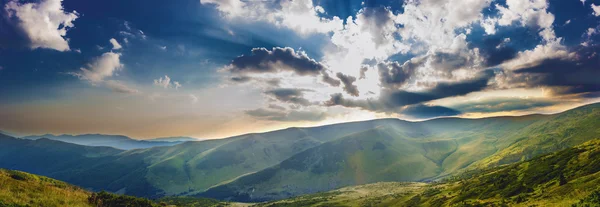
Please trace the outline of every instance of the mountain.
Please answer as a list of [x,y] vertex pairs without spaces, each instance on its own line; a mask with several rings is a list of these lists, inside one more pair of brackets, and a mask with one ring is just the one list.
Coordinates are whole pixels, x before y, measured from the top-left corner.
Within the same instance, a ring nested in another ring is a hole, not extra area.
[[222,139],[188,142],[182,144],[124,151],[112,148],[83,146],[46,139],[31,140],[10,138],[0,139],[0,167],[26,171],[66,181],[94,191],[104,190],[151,198],[180,195],[191,195],[236,201],[264,201],[281,199],[306,194],[326,191],[343,187],[380,182],[396,182],[435,181],[467,171],[478,170],[531,159],[539,155],[564,149],[580,144],[597,137],[600,132],[600,104],[594,104],[551,115],[534,115],[514,117],[498,117],[478,119],[444,118],[418,122],[412,122],[395,119],[383,119],[305,128],[290,128],[270,132],[248,134]]
[[317,146],[297,154],[272,167],[239,178],[229,183],[214,187],[198,195],[204,197],[247,202],[275,200],[299,195],[324,191],[347,186],[389,181],[427,181],[439,179],[449,175],[456,174],[466,169],[478,169],[531,159],[535,156],[567,148],[597,137],[600,132],[600,104],[594,104],[553,115],[535,115],[516,117],[499,117],[480,119],[468,119],[450,118],[438,119],[421,122],[406,122],[398,120]]
[[149,148],[159,146],[170,146],[175,145],[181,143],[185,141],[197,141],[196,139],[180,137],[176,138],[159,138],[156,140],[138,140],[130,138],[125,136],[119,135],[88,134],[78,135],[60,135],[44,134],[46,135],[42,135],[26,136],[21,138],[24,139],[35,140],[43,138],[76,144],[80,145],[91,146],[105,146],[112,147],[125,150],[136,149]]
[[191,137],[185,137],[179,136],[177,137],[165,137],[149,139],[145,139],[144,141],[161,142],[179,142],[196,141],[202,141],[206,139],[193,138]]
[[596,139],[577,146],[517,163],[464,173],[460,176],[447,179],[441,182],[431,183],[406,183],[386,182],[347,187],[332,191],[302,196],[294,198],[258,204],[255,206],[402,206],[575,206],[596,206],[600,205],[600,173],[600,140]]

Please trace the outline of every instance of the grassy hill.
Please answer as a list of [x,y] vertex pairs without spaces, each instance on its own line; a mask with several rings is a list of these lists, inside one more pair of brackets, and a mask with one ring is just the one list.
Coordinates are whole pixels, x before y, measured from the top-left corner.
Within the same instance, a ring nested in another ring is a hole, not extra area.
[[55,206],[62,206],[85,207],[92,206],[86,201],[90,193],[78,187],[70,185],[66,183],[42,176],[38,176],[18,171],[0,169],[0,206],[46,206],[50,207]]
[[96,191],[104,190],[149,198],[198,195],[237,201],[261,201],[285,198],[310,193],[321,192],[347,186],[381,182],[401,181],[407,182],[436,180],[470,170],[476,170],[530,159],[538,155],[574,146],[596,137],[600,132],[600,104],[594,104],[552,115],[534,115],[515,117],[498,117],[479,119],[446,118],[417,122],[411,122],[394,119],[386,119],[304,128],[291,128],[269,132],[242,135],[229,138],[186,143],[175,145],[125,151],[106,147],[92,147],[76,145],[47,139],[27,140],[0,136],[0,167],[26,171],[62,180]]
[[297,154],[279,164],[256,173],[244,176],[232,182],[214,187],[198,195],[205,197],[250,202],[280,199],[292,196],[325,191],[341,187],[378,182],[399,181],[397,182],[435,180],[467,170],[479,169],[527,160],[539,155],[567,148],[597,137],[600,132],[597,123],[600,123],[600,104],[594,104],[554,115],[534,115],[519,117],[500,117],[480,119],[461,119],[455,118],[439,119],[422,122],[389,122],[372,129],[357,133],[320,145]]
[[246,206],[243,204],[231,203],[218,201],[213,199],[172,197],[164,198],[156,201],[130,196],[120,195],[104,192],[93,193],[76,186],[50,178],[36,175],[19,171],[0,169],[0,207],[23,207],[30,206],[61,207],[65,206],[74,207],[115,207],[119,206],[136,207],[157,207],[161,206],[184,207],[200,207],[223,206]]
[[490,168],[476,172],[472,172],[440,182],[431,184],[419,183],[379,183],[342,188],[334,191],[302,196],[296,198],[257,204],[256,206],[407,206],[576,206],[600,206],[600,144],[600,140],[593,140],[578,146],[513,164]]

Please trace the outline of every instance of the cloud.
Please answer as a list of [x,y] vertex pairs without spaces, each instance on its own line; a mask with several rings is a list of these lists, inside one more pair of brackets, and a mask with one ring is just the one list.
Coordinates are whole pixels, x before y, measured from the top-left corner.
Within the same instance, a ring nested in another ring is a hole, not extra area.
[[109,40],[113,47],[113,50],[117,50],[122,48],[122,46],[118,43],[116,39],[112,38]]
[[491,71],[483,71],[475,78],[459,82],[451,82],[439,83],[435,86],[427,90],[419,92],[414,92],[403,90],[384,90],[378,99],[357,100],[347,99],[340,94],[333,94],[328,101],[324,102],[324,105],[329,106],[342,106],[352,108],[360,108],[366,110],[378,112],[384,112],[401,113],[401,107],[428,102],[431,101],[448,97],[461,96],[477,91],[481,91],[488,86],[488,82],[495,74]]
[[292,71],[299,75],[317,75],[326,68],[325,66],[307,56],[307,54],[301,51],[296,52],[294,49],[287,47],[284,48],[276,47],[270,51],[265,48],[256,48],[252,49],[252,54],[247,56],[243,55],[234,59],[230,65],[226,67],[226,70],[232,73],[274,73],[284,71]]
[[159,79],[155,79],[154,81],[154,85],[159,86],[166,89],[167,87],[168,89],[171,85],[171,80],[166,74],[163,79],[163,77],[159,77]]
[[183,86],[179,83],[180,82],[174,81],[172,82],[170,77],[166,75],[163,77],[159,77],[159,79],[154,79],[153,81],[155,86],[158,86],[167,89],[173,87],[176,89],[177,89]]
[[305,91],[311,91],[309,90],[304,89],[282,88],[277,88],[279,89],[275,89],[264,92],[266,94],[270,96],[279,101],[294,104],[305,106],[307,106],[311,104],[311,102],[303,97]]
[[431,106],[423,104],[416,104],[414,105],[408,106],[404,108],[401,112],[402,114],[410,116],[414,118],[418,118],[423,119],[436,117],[447,116],[453,116],[461,114],[461,112],[457,110],[441,106]]
[[88,67],[82,67],[80,72],[72,74],[77,76],[81,79],[86,80],[93,84],[95,84],[103,82],[105,78],[110,77],[117,71],[123,68],[123,66],[120,62],[120,54],[118,53],[108,52],[103,54],[98,58],[97,58],[91,63],[86,66]]
[[343,29],[343,21],[337,17],[330,18],[322,18],[319,14],[324,12],[322,7],[313,5],[313,0],[275,1],[253,1],[231,0],[200,0],[201,4],[208,4],[215,5],[216,9],[224,15],[229,20],[238,22],[245,21],[265,21],[273,24],[277,26],[291,29],[301,34],[307,35],[313,33],[327,33],[333,31]]
[[250,81],[251,79],[250,77],[246,76],[238,76],[234,77],[231,77],[230,80],[234,82],[241,83],[245,83]]
[[593,11],[593,15],[597,17],[600,16],[600,5],[596,5],[592,3],[591,6],[591,7]]
[[352,76],[341,74],[343,73],[337,73],[336,76],[340,79],[344,86],[343,88],[344,90],[345,91],[352,96],[359,96],[359,92],[357,86],[352,84],[356,81],[356,78]]
[[188,95],[192,103],[197,103],[199,100],[200,99],[196,96],[192,94],[190,94]]
[[[513,71],[516,79],[515,81],[524,82],[527,87],[534,87],[543,86],[552,87],[552,92],[556,94],[574,94],[600,91],[600,71],[598,65],[600,46],[593,46],[589,47],[581,47],[573,52],[577,55],[570,57],[548,58],[525,67]],[[527,78],[527,81],[521,81],[522,78]]]
[[62,0],[43,0],[38,3],[25,3],[21,4],[16,1],[11,1],[6,4],[4,8],[10,18],[16,18],[18,27],[22,30],[29,40],[29,46],[31,49],[42,48],[46,48],[61,51],[68,51],[70,50],[67,39],[65,39],[66,34],[69,29],[74,27],[73,22],[77,19],[79,14],[75,11],[71,12],[64,12],[62,5]]
[[340,81],[335,79],[330,76],[327,72],[323,71],[322,74],[322,81],[334,87],[338,87],[341,83]]
[[136,89],[131,88],[128,86],[119,81],[112,80],[108,80],[103,83],[108,87],[108,88],[115,92],[129,94],[135,94],[140,92]]
[[377,66],[379,73],[381,83],[383,87],[388,88],[397,88],[403,86],[410,77],[415,73],[416,69],[424,64],[424,58],[414,58],[401,65],[397,62],[383,62],[378,64]]
[[458,110],[462,111],[464,113],[485,113],[502,112],[511,111],[528,110],[542,107],[546,107],[555,105],[560,102],[556,100],[537,98],[493,98],[491,99],[487,99],[468,102],[457,104],[452,105],[451,107]]
[[259,109],[249,110],[245,111],[246,114],[258,119],[264,120],[279,121],[286,121],[290,122],[301,121],[320,121],[325,119],[327,115],[323,112],[317,111],[300,111],[294,110],[289,112],[285,112],[280,110],[272,110],[260,108]]

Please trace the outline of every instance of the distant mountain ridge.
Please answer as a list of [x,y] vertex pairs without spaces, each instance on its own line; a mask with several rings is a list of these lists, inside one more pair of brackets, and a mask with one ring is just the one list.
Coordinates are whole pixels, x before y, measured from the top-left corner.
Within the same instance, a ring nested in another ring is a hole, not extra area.
[[188,137],[173,137],[159,138],[147,140],[141,140],[133,139],[129,137],[121,135],[88,134],[76,135],[70,135],[66,134],[60,135],[44,134],[46,135],[37,135],[21,137],[23,139],[35,140],[43,138],[87,146],[106,146],[124,150],[139,149],[149,148],[159,146],[172,146],[187,141],[198,141],[200,140]]
[[571,147],[595,138],[600,134],[600,104],[592,104],[556,114],[509,117],[495,117],[479,119],[446,118],[415,122],[392,119],[384,119],[302,128],[291,128],[268,132],[247,134],[223,139],[207,140],[176,145],[123,151],[112,148],[87,147],[45,139],[33,140],[6,138],[0,140],[0,167],[28,171],[62,180],[94,190],[105,190],[146,197],[159,197],[167,195],[195,195],[235,201],[261,201],[274,200],[348,186],[386,181],[424,181],[435,180],[459,173],[465,170],[480,169],[528,160],[540,155]]

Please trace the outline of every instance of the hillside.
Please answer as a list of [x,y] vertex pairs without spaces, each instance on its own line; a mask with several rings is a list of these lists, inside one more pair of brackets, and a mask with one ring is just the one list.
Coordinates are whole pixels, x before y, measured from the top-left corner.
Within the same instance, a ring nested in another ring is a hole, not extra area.
[[184,207],[236,206],[245,206],[240,204],[221,202],[213,199],[191,198],[178,198],[180,197],[165,198],[158,201],[154,201],[146,199],[103,192],[93,193],[82,189],[78,187],[64,182],[49,178],[19,171],[0,169],[0,207],[18,207],[33,206],[56,207],[68,206],[71,207],[89,207],[93,206],[102,207],[115,207],[119,206],[136,207],[157,207],[161,206]]
[[49,206],[47,207],[58,206],[88,207],[93,205],[88,204],[87,199],[90,193],[75,186],[70,185],[66,183],[42,176],[38,176],[18,171],[0,169],[0,206]]
[[579,144],[596,137],[600,130],[594,123],[600,123],[600,104],[594,104],[554,115],[534,115],[519,117],[500,117],[480,119],[466,119],[450,118],[408,123],[403,122],[393,123],[344,137],[315,147],[295,155],[277,165],[253,174],[244,176],[230,183],[214,187],[198,196],[247,202],[280,199],[292,196],[325,191],[341,187],[371,183],[392,181],[401,182],[424,181],[434,180],[462,172],[466,169],[480,169],[530,159],[538,155],[555,151]]
[[155,139],[151,140],[138,140],[127,137],[128,136],[116,135],[90,134],[74,135],[57,135],[48,134],[44,135],[26,136],[21,138],[24,139],[35,140],[45,138],[47,139],[88,146],[101,146],[112,147],[125,150],[149,148],[159,146],[171,146],[187,141],[197,141],[192,138],[186,137],[160,138]]
[[378,183],[359,186],[348,187],[333,191],[310,195],[284,200],[258,204],[255,206],[411,206],[572,206],[600,206],[600,161],[600,140],[593,140],[578,146],[535,158],[531,160],[469,173],[442,182],[430,184],[418,183]]
[[46,139],[28,140],[8,137],[0,138],[0,167],[26,171],[62,180],[96,191],[104,190],[151,198],[167,196],[196,195],[234,201],[265,201],[330,190],[348,186],[380,182],[408,182],[437,180],[469,170],[476,170],[530,159],[536,156],[574,146],[596,137],[600,130],[595,123],[600,121],[600,104],[594,104],[551,115],[534,115],[515,117],[497,117],[480,119],[443,118],[419,122],[411,122],[394,119],[386,119],[304,128],[291,128],[269,132],[248,134],[222,139],[208,140],[174,145],[124,151],[108,147],[88,147]]

